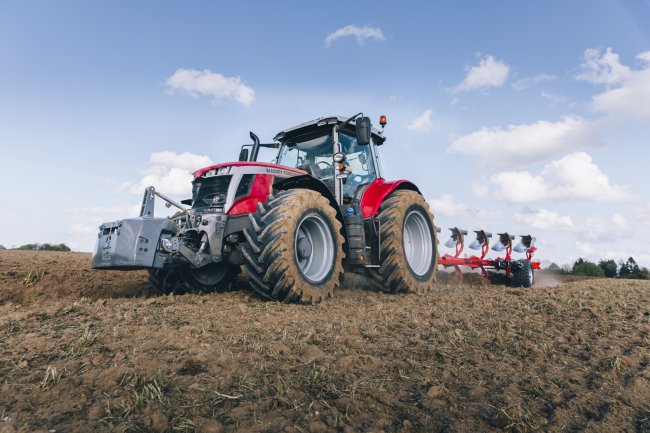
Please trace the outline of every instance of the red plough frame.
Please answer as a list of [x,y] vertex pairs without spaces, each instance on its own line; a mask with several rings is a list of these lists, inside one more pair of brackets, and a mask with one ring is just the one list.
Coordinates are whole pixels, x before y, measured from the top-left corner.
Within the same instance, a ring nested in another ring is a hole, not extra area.
[[[446,268],[453,267],[455,276],[462,281],[463,275],[460,267],[468,267],[472,269],[481,269],[482,277],[488,277],[487,269],[504,270],[509,277],[512,272],[512,257],[513,247],[512,242],[515,237],[506,233],[497,234],[500,240],[491,248],[498,252],[505,252],[505,257],[493,259],[486,258],[490,248],[489,238],[493,235],[483,230],[475,231],[477,239],[468,246],[472,249],[481,250],[481,256],[459,257],[464,249],[465,236],[469,233],[455,227],[450,229],[451,237],[445,246],[456,249],[454,255],[446,254],[437,259],[437,263]],[[522,235],[520,243],[514,247],[514,252],[525,253],[526,258],[531,264],[532,269],[540,270],[540,262],[531,260],[536,249],[535,238],[529,235]],[[440,233],[440,228],[436,229]]]

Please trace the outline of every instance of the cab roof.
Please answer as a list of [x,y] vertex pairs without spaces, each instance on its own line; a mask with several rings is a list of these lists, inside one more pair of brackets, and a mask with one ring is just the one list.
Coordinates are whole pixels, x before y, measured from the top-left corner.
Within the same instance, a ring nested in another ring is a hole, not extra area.
[[[282,141],[308,133],[322,127],[331,126],[345,122],[349,118],[339,115],[333,116],[321,117],[284,130],[277,133],[273,140],[278,141]],[[376,143],[380,144],[384,142],[386,138],[382,134],[382,132],[373,126],[371,129],[371,133],[372,137]],[[355,122],[354,120],[348,123],[354,128]]]

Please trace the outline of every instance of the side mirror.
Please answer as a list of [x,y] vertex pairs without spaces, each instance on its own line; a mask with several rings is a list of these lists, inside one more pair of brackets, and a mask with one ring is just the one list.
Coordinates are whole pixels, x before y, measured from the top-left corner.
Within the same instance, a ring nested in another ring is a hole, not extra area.
[[242,148],[239,155],[239,161],[248,161],[249,156],[249,152],[247,148]]
[[359,117],[356,121],[356,133],[357,143],[360,145],[367,145],[370,143],[371,133],[371,122],[369,117]]

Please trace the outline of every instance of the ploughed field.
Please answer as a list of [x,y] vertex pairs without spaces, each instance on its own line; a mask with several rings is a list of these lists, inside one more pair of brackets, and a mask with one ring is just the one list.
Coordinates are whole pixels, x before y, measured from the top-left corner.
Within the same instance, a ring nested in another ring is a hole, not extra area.
[[367,290],[361,278],[348,278],[333,299],[316,306],[289,305],[260,301],[245,290],[223,293],[149,297],[146,272],[92,271],[89,254],[16,251],[0,251],[0,432],[27,431],[318,432],[555,431],[650,432],[650,282],[624,280],[582,280],[524,290],[483,284],[476,277],[462,285],[441,281],[433,292],[421,295],[388,295]]

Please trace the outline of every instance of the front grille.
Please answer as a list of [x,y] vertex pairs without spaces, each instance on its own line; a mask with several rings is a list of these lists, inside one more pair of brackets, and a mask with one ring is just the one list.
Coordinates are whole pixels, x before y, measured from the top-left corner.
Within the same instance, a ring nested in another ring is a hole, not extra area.
[[192,209],[198,209],[219,208],[223,210],[227,195],[228,187],[232,177],[231,175],[223,175],[206,178],[201,178],[194,181],[192,191]]

